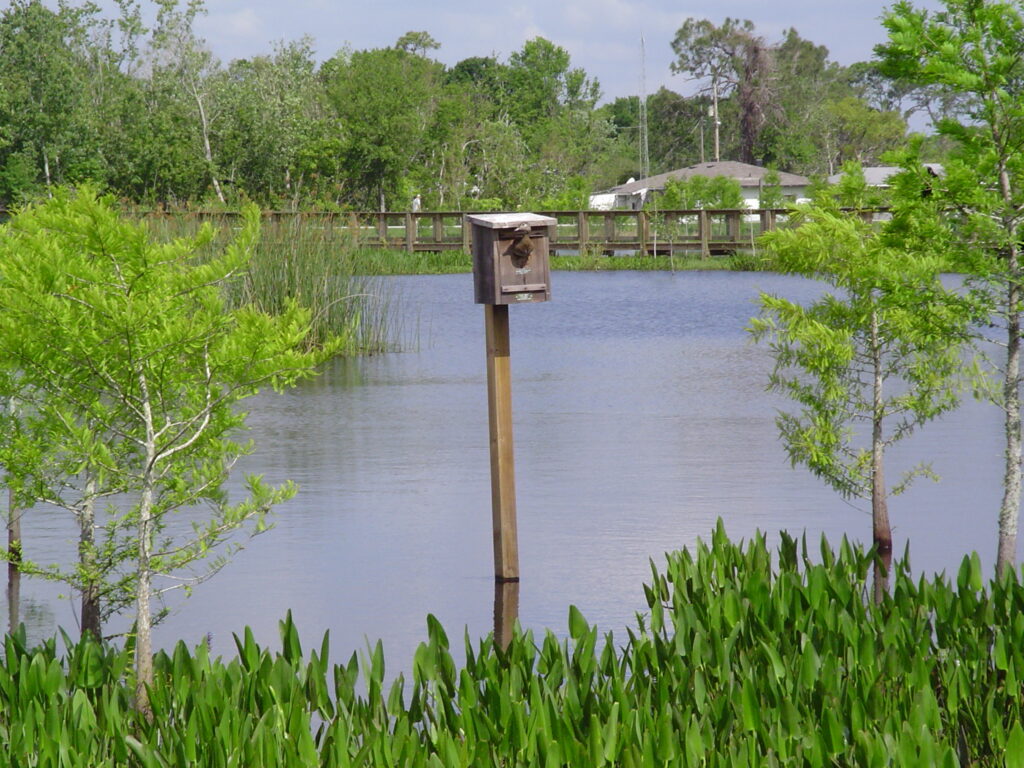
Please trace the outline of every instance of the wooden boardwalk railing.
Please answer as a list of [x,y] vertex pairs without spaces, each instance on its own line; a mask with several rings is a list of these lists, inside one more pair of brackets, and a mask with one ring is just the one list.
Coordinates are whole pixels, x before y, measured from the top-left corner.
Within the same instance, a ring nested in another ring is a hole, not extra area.
[[[751,247],[760,234],[786,224],[790,211],[786,209],[686,209],[663,211],[535,211],[556,219],[557,223],[552,229],[551,248],[552,252],[636,252],[650,254],[672,254],[682,252],[696,252],[703,256],[728,253]],[[268,212],[263,215],[275,224],[320,230],[324,238],[343,240],[369,248],[384,248],[414,252],[434,252],[470,249],[470,228],[466,224],[467,212],[421,212],[370,212],[332,213],[310,212]],[[197,212],[175,213],[150,212],[141,214],[148,217],[210,220],[232,217],[237,214]],[[864,211],[869,218],[880,211]]]
[[[623,251],[664,254],[687,251],[697,251],[704,255],[731,252],[751,245],[757,236],[785,221],[788,211],[784,209],[740,210],[693,210],[652,211],[535,211],[556,219],[551,238],[552,252]],[[384,247],[414,252],[419,251],[470,250],[470,228],[465,224],[467,214],[463,212],[348,213],[348,231],[363,247]]]

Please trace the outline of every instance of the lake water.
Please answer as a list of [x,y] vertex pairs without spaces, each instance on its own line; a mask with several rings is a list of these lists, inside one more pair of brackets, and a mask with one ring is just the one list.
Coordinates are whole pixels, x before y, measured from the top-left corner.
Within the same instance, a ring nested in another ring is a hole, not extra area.
[[[773,423],[782,399],[764,392],[770,356],[750,343],[744,332],[761,289],[804,300],[821,291],[816,284],[771,274],[714,272],[648,273],[555,273],[552,302],[511,308],[513,399],[521,573],[520,620],[527,627],[564,633],[569,604],[617,636],[645,606],[641,585],[664,553],[708,536],[720,516],[733,537],[748,537],[755,531],[805,533],[815,550],[820,535],[870,540],[869,505],[844,501],[801,468],[791,469]],[[464,628],[474,639],[491,631],[494,600],[483,310],[474,304],[470,274],[390,278],[388,290],[400,295],[412,351],[333,363],[321,376],[285,394],[251,400],[251,435],[258,447],[245,466],[275,481],[291,478],[301,486],[297,497],[277,510],[275,529],[251,541],[224,570],[186,601],[171,600],[175,612],[157,629],[157,643],[167,647],[180,637],[193,645],[210,632],[215,653],[233,653],[231,634],[249,624],[260,641],[277,645],[277,622],[290,608],[309,647],[329,628],[335,661],[381,637],[390,663],[406,669],[416,644],[425,637],[426,613],[438,615],[457,647]],[[977,549],[989,573],[994,563],[1001,469],[1000,417],[995,408],[972,402],[925,430],[892,455],[894,466],[908,456],[929,458],[943,482],[920,481],[890,504],[899,553],[909,540],[915,570],[954,572],[963,554]],[[28,579],[21,590],[25,620],[35,637],[76,626],[71,604],[51,585]],[[25,552],[38,558],[73,549],[73,534],[55,521],[43,531],[26,519]]]

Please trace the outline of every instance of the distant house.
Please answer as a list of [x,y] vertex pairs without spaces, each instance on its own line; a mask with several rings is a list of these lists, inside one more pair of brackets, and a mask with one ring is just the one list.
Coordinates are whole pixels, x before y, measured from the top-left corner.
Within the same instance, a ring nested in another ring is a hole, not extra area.
[[[590,197],[590,207],[599,210],[622,209],[638,210],[654,195],[663,191],[669,179],[685,179],[697,176],[713,177],[724,176],[738,181],[745,201],[748,208],[758,208],[761,189],[768,169],[753,165],[734,161],[703,163],[638,180],[628,182]],[[800,175],[777,171],[783,196],[790,200],[798,201],[805,200],[809,179]]]
[[[889,181],[892,176],[900,172],[902,168],[890,166],[866,166],[861,169],[868,187],[880,189],[888,189],[890,185]],[[924,166],[931,175],[935,177],[943,176],[945,172],[943,166],[937,163],[925,163]],[[838,183],[842,176],[841,172],[828,177],[828,183],[833,184]]]

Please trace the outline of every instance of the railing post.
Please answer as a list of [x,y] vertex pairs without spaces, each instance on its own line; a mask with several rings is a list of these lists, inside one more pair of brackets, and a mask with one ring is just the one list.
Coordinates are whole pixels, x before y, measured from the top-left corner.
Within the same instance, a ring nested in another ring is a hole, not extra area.
[[579,211],[576,216],[577,220],[577,238],[579,255],[583,256],[589,245],[588,223],[586,211]]
[[463,250],[467,253],[471,253],[471,230],[467,218],[467,214],[464,213],[461,218],[461,230]]
[[388,242],[387,217],[386,213],[382,212],[375,213],[377,220],[377,225],[381,243],[386,246]]
[[727,222],[727,230],[728,240],[732,243],[738,243],[740,239],[740,233],[742,217],[740,211],[731,211],[726,214]]
[[710,218],[706,209],[700,209],[698,216],[698,224],[701,252],[701,258],[706,258],[710,257],[710,249],[709,245],[710,237]]
[[416,238],[415,221],[412,213],[408,211],[405,215],[405,244],[407,252],[411,253],[414,252],[414,246]]
[[646,256],[650,237],[649,227],[650,225],[648,215],[646,211],[640,210],[637,214],[637,226],[640,243],[641,254]]
[[439,247],[444,241],[443,217],[440,213],[432,214],[433,224],[433,233],[434,243]]

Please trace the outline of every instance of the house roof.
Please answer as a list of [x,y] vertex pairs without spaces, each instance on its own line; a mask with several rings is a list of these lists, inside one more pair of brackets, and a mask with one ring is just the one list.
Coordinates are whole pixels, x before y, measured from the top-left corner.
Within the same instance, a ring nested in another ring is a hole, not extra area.
[[[631,194],[650,189],[664,189],[666,182],[670,179],[684,179],[696,176],[713,177],[723,176],[737,180],[741,187],[760,187],[763,179],[769,169],[749,164],[733,161],[703,163],[671,171],[617,186],[608,191],[620,194]],[[805,186],[810,182],[805,176],[779,171],[778,175],[782,186]]]
[[[889,166],[867,166],[861,168],[866,184],[870,187],[889,187],[889,178],[903,169],[899,167]],[[924,163],[924,167],[934,176],[939,177],[944,175],[944,169],[942,165],[937,163]],[[842,177],[842,173],[829,176],[828,180],[830,184],[836,184]]]

